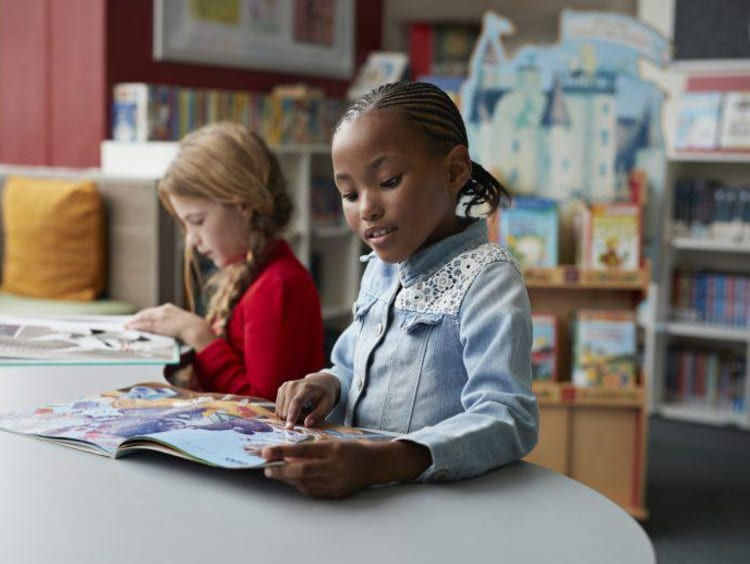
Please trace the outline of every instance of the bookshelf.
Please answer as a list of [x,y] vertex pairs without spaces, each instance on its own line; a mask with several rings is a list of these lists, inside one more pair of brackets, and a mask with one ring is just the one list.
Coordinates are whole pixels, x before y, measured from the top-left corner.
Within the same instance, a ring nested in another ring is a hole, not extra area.
[[[335,327],[342,327],[350,318],[352,305],[355,300],[361,274],[361,265],[358,259],[361,254],[361,247],[359,237],[350,231],[342,219],[333,221],[316,217],[311,204],[312,191],[316,189],[334,189],[332,185],[314,188],[314,179],[333,179],[329,145],[323,144],[305,145],[280,145],[272,148],[278,156],[289,186],[289,190],[295,204],[295,212],[285,236],[298,258],[312,272],[320,293],[324,322]],[[104,141],[101,147],[103,172],[114,176],[156,178],[161,177],[177,151],[178,142],[128,142]]]
[[646,436],[647,429],[645,372],[641,371],[639,384],[634,388],[576,387],[571,383],[573,337],[568,321],[574,313],[582,309],[625,309],[635,311],[649,289],[650,272],[647,264],[643,269],[628,271],[606,271],[581,269],[574,266],[526,269],[524,273],[533,311],[553,314],[558,318],[557,343],[558,382],[534,382],[534,389],[540,404],[541,428],[539,444],[526,459],[569,476],[586,484],[608,497],[639,520],[648,517],[645,500]]
[[[740,190],[750,179],[750,152],[726,151],[681,151],[668,155],[663,217],[665,229],[660,248],[659,288],[654,297],[652,343],[653,354],[648,369],[652,373],[649,410],[664,417],[710,425],[730,425],[750,430],[750,417],[747,407],[750,401],[750,327],[746,313],[744,321],[734,314],[747,309],[747,304],[738,303],[750,278],[750,239],[717,237],[710,228],[702,228],[698,234],[675,217],[680,204],[676,184],[687,179],[717,181],[727,190]],[[701,276],[708,280],[705,284],[712,284],[711,294],[701,292],[702,298],[698,297]],[[690,292],[690,303],[695,315],[685,315],[686,294]],[[734,289],[743,287],[737,294]]]

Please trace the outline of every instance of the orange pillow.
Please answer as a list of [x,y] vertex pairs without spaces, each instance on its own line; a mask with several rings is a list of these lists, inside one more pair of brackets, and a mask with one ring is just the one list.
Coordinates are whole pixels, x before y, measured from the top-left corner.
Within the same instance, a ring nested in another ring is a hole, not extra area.
[[8,293],[37,298],[86,301],[95,299],[104,290],[105,266],[104,241],[104,210],[103,203],[94,183],[90,181],[68,181],[15,177],[9,177],[6,182],[2,202],[4,236],[3,275],[2,289]]

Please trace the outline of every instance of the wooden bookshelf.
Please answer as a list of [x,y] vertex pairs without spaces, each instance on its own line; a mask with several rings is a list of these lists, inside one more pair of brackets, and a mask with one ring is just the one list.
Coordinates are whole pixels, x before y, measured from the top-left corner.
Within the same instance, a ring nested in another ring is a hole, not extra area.
[[539,442],[527,460],[574,478],[593,488],[617,503],[637,519],[646,519],[648,515],[645,502],[646,441],[647,434],[645,373],[641,373],[638,386],[632,388],[576,387],[571,382],[573,339],[570,320],[579,309],[623,309],[635,311],[649,289],[650,269],[647,263],[642,269],[631,271],[596,271],[569,266],[525,269],[524,274],[533,312],[554,314],[558,319],[557,336],[557,382],[535,382],[534,387],[541,410],[541,429]]

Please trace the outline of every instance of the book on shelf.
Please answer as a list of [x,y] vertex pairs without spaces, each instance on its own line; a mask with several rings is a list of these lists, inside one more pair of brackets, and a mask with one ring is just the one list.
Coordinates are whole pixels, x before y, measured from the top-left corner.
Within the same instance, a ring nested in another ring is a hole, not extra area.
[[497,220],[499,224],[499,243],[508,249],[522,267],[553,267],[558,265],[558,233],[559,227],[557,203],[553,200],[545,198],[529,196],[516,196],[511,207],[498,212]]
[[732,184],[699,178],[683,178],[676,181],[673,196],[672,227],[672,237],[687,237],[733,243],[750,242],[750,188],[744,185]]
[[406,77],[409,63],[409,58],[406,53],[396,52],[375,51],[370,53],[362,66],[357,73],[347,92],[347,99],[353,101],[375,88],[384,84],[402,80]]
[[750,327],[750,275],[726,272],[677,270],[673,272],[671,316],[675,321],[705,323],[734,327]]
[[178,342],[173,338],[124,328],[125,320],[117,316],[47,316],[38,317],[1,315],[0,320],[0,364],[77,364],[88,363],[114,364],[123,363],[146,364],[173,364],[179,362],[180,352]]
[[719,144],[722,149],[739,150],[750,150],[750,91],[729,91],[724,94],[724,101],[721,120],[719,139]]
[[669,402],[708,408],[740,412],[744,410],[744,395],[746,359],[732,351],[688,348],[684,346],[671,346],[667,354],[667,373],[665,395]]
[[143,83],[120,83],[115,85],[113,89],[112,128],[112,136],[114,140],[132,142],[155,141],[174,140],[177,99],[175,90],[167,86]]
[[410,59],[412,64],[413,76],[419,77],[423,75],[446,77],[459,77],[466,78],[469,73],[469,62],[481,30],[481,25],[462,22],[417,22],[411,24],[409,28]]
[[532,375],[534,381],[558,381],[557,364],[557,352],[558,346],[557,319],[555,315],[542,313],[532,313],[533,336],[531,353]]
[[641,208],[637,204],[623,203],[598,203],[591,205],[590,210],[584,219],[583,256],[583,267],[598,270],[636,270],[640,267],[642,238],[641,225]]
[[388,439],[394,435],[383,432],[327,425],[312,428],[298,427],[287,429],[284,421],[275,416],[272,403],[254,398],[225,394],[196,392],[159,383],[147,382],[117,390],[104,392],[72,402],[47,405],[28,411],[0,415],[0,430],[21,434],[100,455],[117,458],[140,451],[155,451],[212,466],[230,469],[260,468],[269,465],[259,454],[263,446],[294,443],[312,440],[365,440]]
[[336,187],[335,183],[331,178],[323,177],[313,177],[310,183],[311,219],[314,227],[320,228],[341,226],[344,224],[342,207],[341,196]]
[[630,388],[636,386],[636,327],[635,312],[628,310],[579,310],[574,317],[572,378],[574,385],[583,387],[598,386],[613,388]]
[[718,148],[718,139],[723,93],[718,91],[710,92],[689,92],[682,93],[679,102],[678,119],[674,143],[675,149],[682,150],[713,150]]

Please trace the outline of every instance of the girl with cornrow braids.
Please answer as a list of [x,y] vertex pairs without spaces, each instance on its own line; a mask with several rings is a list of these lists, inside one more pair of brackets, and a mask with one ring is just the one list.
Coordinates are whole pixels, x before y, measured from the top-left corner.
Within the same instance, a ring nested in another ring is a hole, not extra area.
[[426,83],[390,83],[365,95],[342,116],[331,143],[334,173],[348,226],[372,248],[354,309],[354,320],[333,346],[331,367],[280,386],[275,410],[291,426],[297,423],[312,426],[324,420],[394,433],[391,441],[325,441],[264,447],[262,454],[268,461],[285,461],[265,469],[266,476],[287,482],[302,492],[321,497],[340,497],[370,485],[412,480],[427,481],[453,480],[471,477],[520,459],[534,447],[538,432],[538,408],[531,386],[531,318],[529,301],[520,270],[504,248],[488,243],[486,221],[481,215],[494,212],[509,195],[495,178],[469,157],[466,129],[457,107],[441,89]]
[[[292,205],[277,158],[260,138],[238,123],[221,122],[203,127],[189,134],[181,141],[178,154],[159,183],[158,189],[163,205],[179,222],[185,233],[185,280],[191,312],[170,304],[142,310],[129,322],[128,327],[176,337],[194,350],[184,370],[169,370],[168,377],[174,384],[207,391],[248,395],[274,400],[279,386],[285,381],[299,378],[324,366],[323,330],[319,297],[311,276],[279,234],[290,221]],[[195,314],[193,273],[198,271],[195,252],[212,261],[218,269],[204,285],[208,299],[205,319]]]

